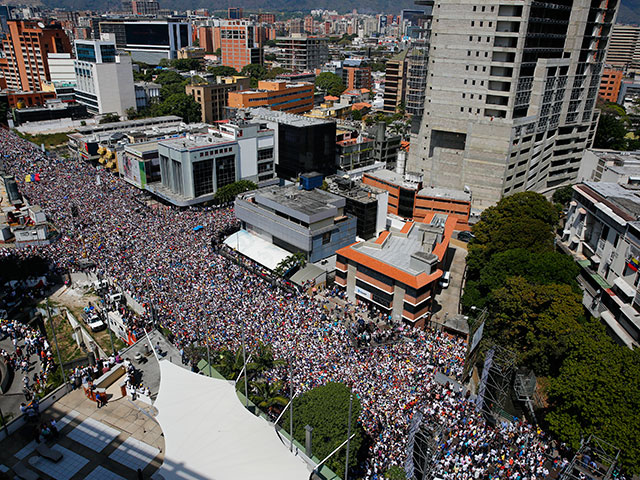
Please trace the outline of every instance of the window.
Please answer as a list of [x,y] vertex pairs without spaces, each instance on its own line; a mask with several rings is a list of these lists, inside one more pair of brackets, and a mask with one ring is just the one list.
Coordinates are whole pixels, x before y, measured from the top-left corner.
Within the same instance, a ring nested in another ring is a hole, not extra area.
[[331,231],[327,232],[322,235],[322,245],[326,245],[330,243],[331,241]]
[[210,159],[193,163],[193,171],[194,193],[196,197],[203,195],[208,194],[213,192],[213,160]]
[[269,148],[267,149],[259,150],[258,153],[258,161],[262,160],[271,159],[273,158],[273,154],[274,150],[273,148]]
[[227,156],[216,158],[216,188],[218,189],[235,181],[235,155],[227,155]]

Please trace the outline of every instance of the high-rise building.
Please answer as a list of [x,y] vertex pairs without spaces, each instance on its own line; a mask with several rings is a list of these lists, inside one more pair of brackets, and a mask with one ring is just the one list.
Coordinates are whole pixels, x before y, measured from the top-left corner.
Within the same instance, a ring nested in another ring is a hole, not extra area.
[[605,68],[603,71],[599,91],[599,96],[603,101],[617,103],[623,77],[623,72],[620,70]]
[[282,67],[293,72],[301,72],[310,71],[320,67],[329,61],[328,39],[326,37],[308,36],[295,34],[288,37],[277,37],[276,41],[279,49],[278,60]]
[[275,18],[275,14],[271,13],[261,13],[259,14],[258,15],[258,22],[263,23],[273,24],[276,20]]
[[606,56],[606,63],[613,66],[634,69],[640,69],[640,26],[615,24],[612,28],[608,50]]
[[412,140],[407,170],[424,174],[425,185],[471,191],[474,207],[482,209],[494,204],[503,196],[529,190],[543,193],[575,181],[584,149],[591,146],[598,118],[595,106],[606,49],[618,2],[614,0],[548,0],[542,3],[532,0],[509,4],[492,0],[480,3],[463,0],[437,1],[433,11],[433,15],[425,110],[418,137]]
[[307,33],[314,33],[314,20],[312,16],[311,15],[307,15],[304,19],[304,31]]
[[371,89],[372,85],[371,68],[367,60],[354,58],[352,59],[346,59],[343,63],[342,78],[347,90],[360,89]]
[[200,26],[197,30],[198,38],[200,47],[204,49],[206,53],[207,52],[215,52],[218,47],[215,41],[214,28],[210,26]]
[[[99,21],[99,30],[100,34],[109,33],[115,35],[116,47],[130,53],[133,61],[138,61],[157,66],[161,59],[177,59],[177,53],[181,48],[192,46],[192,29],[191,24],[180,19],[165,19],[161,20],[135,19],[111,19]],[[95,38],[100,40],[100,35]]]
[[277,160],[276,170],[278,177],[292,179],[298,177],[301,173],[318,172],[324,175],[333,175],[337,171],[335,162],[336,142],[336,125],[334,121],[321,120],[263,108],[255,108],[250,110],[253,119],[266,122],[267,126],[275,131],[275,143],[276,147],[275,156]]
[[76,58],[75,62],[76,84],[76,100],[87,107],[88,112],[99,114],[114,113],[123,116],[128,108],[136,108],[136,100],[133,79],[131,57],[126,54],[119,54],[113,41],[93,40],[77,40],[75,44]]
[[0,71],[5,80],[8,89],[20,91],[39,91],[42,84],[51,80],[47,56],[54,53],[71,53],[71,45],[66,34],[58,24],[47,25],[39,21],[17,20],[8,20],[7,25],[8,30],[1,42],[2,48],[2,54],[0,60]]
[[159,11],[159,3],[154,0],[132,0],[131,5],[131,10],[134,15],[150,15],[148,16],[158,15]]
[[223,20],[217,28],[220,33],[220,46],[222,57],[222,65],[233,67],[239,72],[243,67],[250,64],[262,64],[262,49],[258,44],[255,37],[255,29],[253,23],[245,20]]
[[228,8],[228,19],[233,20],[242,19],[243,17],[243,8],[239,7],[232,7]]
[[295,19],[291,19],[289,23],[290,27],[290,34],[303,34],[305,30],[304,27],[304,22],[302,19],[298,18],[293,18]]

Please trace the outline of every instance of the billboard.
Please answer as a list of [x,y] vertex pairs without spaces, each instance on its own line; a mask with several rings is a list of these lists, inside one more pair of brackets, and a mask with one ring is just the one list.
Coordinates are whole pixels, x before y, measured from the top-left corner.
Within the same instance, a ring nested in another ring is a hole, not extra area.
[[146,184],[146,177],[144,167],[144,162],[140,161],[135,157],[125,152],[122,156],[122,174],[126,180],[140,188],[145,188]]

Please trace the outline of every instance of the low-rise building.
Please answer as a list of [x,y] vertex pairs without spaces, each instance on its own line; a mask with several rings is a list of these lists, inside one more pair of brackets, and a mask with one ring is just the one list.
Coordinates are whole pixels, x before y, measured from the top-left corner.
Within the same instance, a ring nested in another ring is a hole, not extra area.
[[410,174],[403,175],[387,170],[377,170],[364,173],[362,179],[363,183],[380,188],[389,192],[389,202],[388,213],[417,221],[422,221],[434,214],[445,214],[457,221],[456,230],[469,230],[469,220],[471,213],[471,194],[468,192],[449,189],[429,187],[423,187],[422,176],[418,174]]
[[640,273],[640,220],[640,190],[639,186],[600,182],[584,182],[573,187],[574,195],[570,205],[560,243],[564,250],[573,255],[582,270],[577,279],[583,290],[583,305],[595,317],[600,319],[613,339],[621,345],[634,348],[640,345]]
[[313,98],[314,92],[314,85],[310,83],[296,83],[292,84],[285,81],[260,81],[256,90],[246,90],[235,92],[229,92],[228,97],[228,105],[232,108],[239,108],[266,107],[272,110],[293,113],[303,113],[309,111],[313,108],[314,102]]
[[145,189],[147,184],[160,181],[160,165],[158,149],[158,141],[136,143],[125,145],[121,160],[118,164],[119,172],[126,181],[141,189]]
[[229,92],[243,90],[249,87],[249,77],[220,77],[216,83],[199,84],[189,85],[186,86],[186,93],[194,97],[195,101],[201,106],[201,121],[210,124],[226,118],[226,110],[228,103],[228,96]]
[[240,180],[250,180],[262,187],[275,183],[274,131],[268,128],[266,124],[254,122],[238,122],[222,124],[216,129],[209,129],[208,133],[193,135],[159,141],[158,150],[160,162],[160,181],[146,186],[147,190],[178,206],[186,206],[212,201],[218,189]]
[[422,223],[409,221],[399,230],[393,229],[384,232],[374,240],[353,244],[337,251],[336,268],[336,283],[344,288],[349,299],[353,301],[362,301],[369,304],[384,313],[415,327],[424,327],[429,319],[438,281],[443,275],[442,262],[445,256],[457,219],[441,214],[433,214]]
[[146,108],[155,103],[159,102],[161,85],[156,83],[140,81],[134,83],[135,96],[136,102],[136,108],[139,109]]
[[344,171],[352,170],[375,164],[374,153],[374,140],[353,131],[337,131],[336,152],[336,164],[338,169]]
[[359,181],[355,181],[341,176],[331,176],[324,179],[327,183],[328,191],[345,198],[346,202],[345,207],[345,212],[357,218],[357,236],[362,239],[369,239],[378,235],[386,229],[387,209],[388,200],[389,196],[388,192],[378,188],[366,185]]
[[316,262],[335,254],[337,250],[355,241],[357,224],[356,218],[345,213],[345,198],[318,189],[310,190],[299,190],[297,186],[292,186],[268,188],[242,194],[236,198],[234,210],[237,218],[241,221],[242,228],[292,253],[302,252],[310,262]]

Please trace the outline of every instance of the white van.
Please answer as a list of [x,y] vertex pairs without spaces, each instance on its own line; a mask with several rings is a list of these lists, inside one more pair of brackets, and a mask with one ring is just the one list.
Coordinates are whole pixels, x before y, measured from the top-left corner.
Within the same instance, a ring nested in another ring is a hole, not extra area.
[[440,284],[443,289],[447,288],[449,286],[450,282],[450,271],[446,271],[440,280]]

